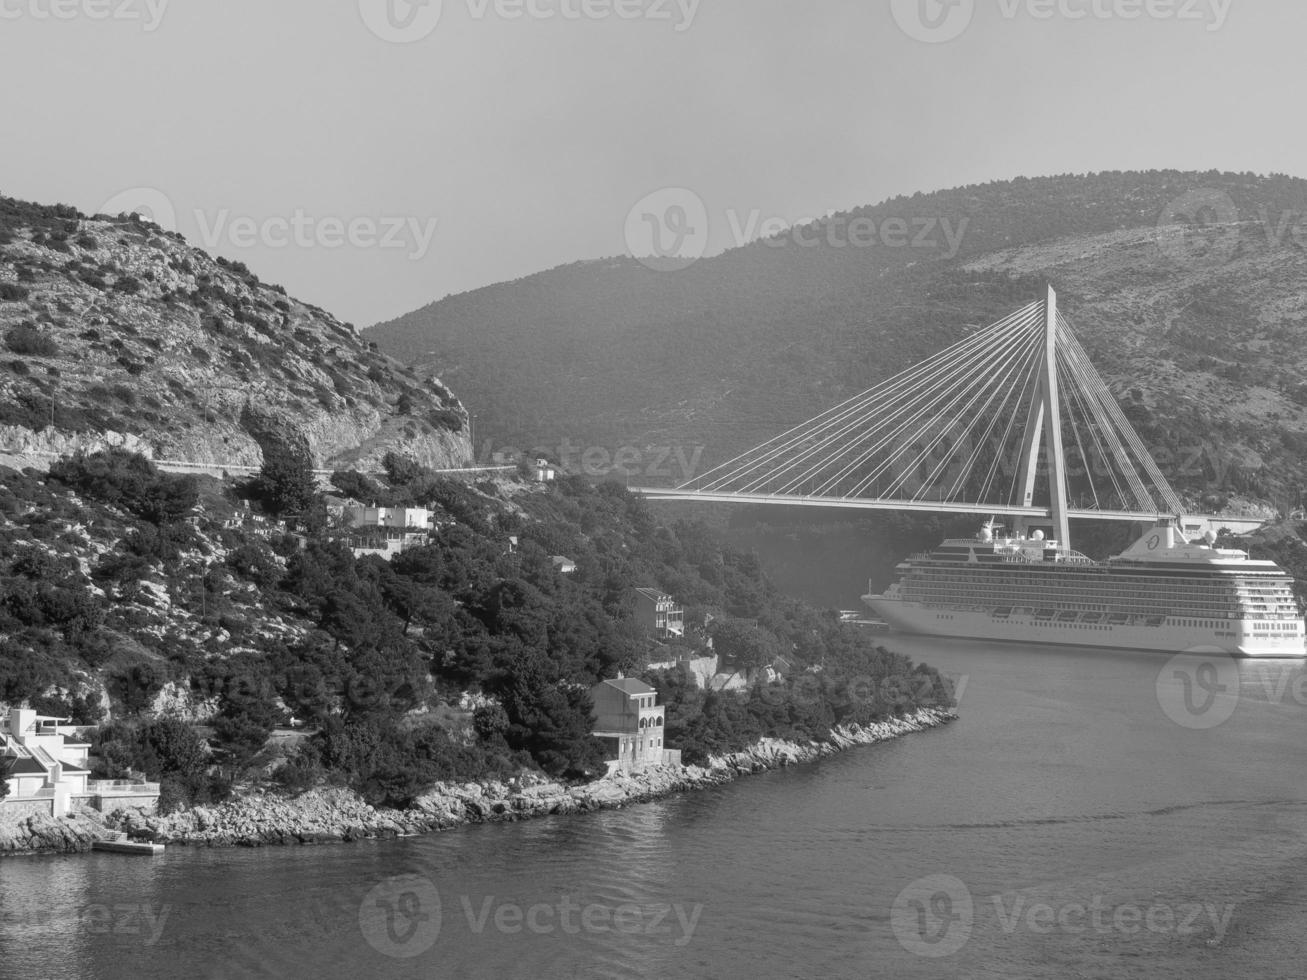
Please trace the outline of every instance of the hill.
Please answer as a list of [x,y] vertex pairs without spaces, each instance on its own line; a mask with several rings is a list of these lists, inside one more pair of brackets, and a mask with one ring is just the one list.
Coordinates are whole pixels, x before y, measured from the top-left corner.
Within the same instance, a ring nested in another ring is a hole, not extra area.
[[[683,270],[658,272],[631,257],[582,262],[443,300],[364,333],[388,352],[419,367],[438,363],[478,416],[478,433],[499,445],[558,447],[562,444],[650,450],[631,471],[632,482],[666,482],[721,462],[864,389],[1038,297],[1046,280],[1059,288],[1064,313],[1171,479],[1182,490],[1249,494],[1288,507],[1304,477],[1307,407],[1307,261],[1298,224],[1307,211],[1307,181],[1283,176],[1165,171],[1022,179],[887,200],[700,261]],[[883,232],[897,218],[916,228],[965,230],[955,252],[938,230],[923,248]],[[865,248],[850,244],[868,219],[882,232]]]
[[[342,787],[375,804],[404,806],[439,780],[593,778],[605,771],[589,690],[620,671],[658,683],[667,712],[667,737],[691,762],[747,748],[766,735],[830,743],[836,724],[884,721],[952,703],[949,685],[937,672],[875,646],[834,616],[780,595],[751,555],[727,547],[704,527],[660,521],[623,488],[570,477],[548,485],[509,476],[472,484],[435,471],[468,458],[467,411],[439,380],[404,369],[368,344],[348,325],[132,216],[96,216],[0,199],[0,545],[0,710],[24,705],[74,722],[93,746],[93,769],[108,779],[141,772],[164,784],[164,808],[182,808],[228,797]],[[384,506],[429,508],[433,522],[390,561],[352,546],[360,533],[329,507],[311,471],[326,467],[338,494]],[[725,666],[762,680],[747,691],[703,692],[680,669],[652,670],[709,649],[708,622]],[[640,617],[636,589],[651,586],[678,596],[696,628],[679,643],[663,642]],[[261,467],[252,480],[176,474],[155,459]],[[575,563],[565,574],[552,559],[560,554]]]
[[466,412],[453,394],[429,373],[419,376],[376,350],[353,327],[260,281],[243,264],[216,259],[135,215],[88,217],[64,206],[39,206],[0,197],[0,456],[17,463],[47,461],[49,455],[121,445],[163,460],[259,466],[267,438],[280,436],[306,442],[319,467],[358,466],[376,470],[387,451],[400,452],[434,467],[462,466],[469,458]]

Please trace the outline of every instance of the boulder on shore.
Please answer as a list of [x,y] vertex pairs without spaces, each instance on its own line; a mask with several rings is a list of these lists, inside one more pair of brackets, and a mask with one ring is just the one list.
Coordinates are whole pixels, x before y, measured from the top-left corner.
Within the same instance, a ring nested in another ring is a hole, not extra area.
[[58,818],[42,813],[27,815],[15,820],[6,820],[0,808],[0,855],[43,853],[72,853],[89,851],[93,842],[105,836],[105,828],[88,816],[77,813]]

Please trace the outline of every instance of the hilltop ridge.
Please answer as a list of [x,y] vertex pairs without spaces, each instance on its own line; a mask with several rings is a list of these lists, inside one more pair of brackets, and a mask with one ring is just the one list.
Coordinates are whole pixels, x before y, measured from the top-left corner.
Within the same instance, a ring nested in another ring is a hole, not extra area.
[[270,429],[307,443],[318,466],[375,469],[390,450],[436,468],[465,465],[471,457],[466,409],[429,369],[420,376],[383,355],[348,324],[261,281],[241,263],[213,257],[137,215],[88,217],[67,206],[41,206],[0,197],[0,454],[11,463],[48,465],[49,456],[118,445],[158,459],[251,466],[262,463],[260,441]]
[[[1301,247],[1307,180],[1279,175],[1153,171],[1024,178],[897,198],[830,216],[804,229],[802,246],[793,230],[701,260],[677,272],[658,272],[632,257],[583,262],[445,299],[364,332],[385,350],[417,366],[435,364],[478,407],[478,431],[501,444],[674,447],[691,459],[701,446],[700,472],[790,428],[1040,297],[1047,281],[1058,287],[1065,315],[1173,484],[1184,492],[1245,494],[1285,505],[1303,479],[1307,432],[1307,250]],[[878,236],[867,248],[850,245],[852,222],[871,220],[878,229],[894,219],[937,222],[964,233],[950,245],[937,233],[934,247],[913,247],[911,234],[893,248]],[[659,482],[658,474],[635,473],[632,481]]]

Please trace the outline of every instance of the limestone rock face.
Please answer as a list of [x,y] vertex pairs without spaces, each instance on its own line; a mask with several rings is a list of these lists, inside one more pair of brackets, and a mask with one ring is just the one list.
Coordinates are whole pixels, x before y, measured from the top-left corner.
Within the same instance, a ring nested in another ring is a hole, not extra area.
[[88,851],[94,841],[104,836],[104,827],[85,814],[74,814],[67,817],[55,818],[46,813],[33,813],[13,818],[5,813],[14,804],[6,804],[0,811],[0,855],[20,853],[70,853]]
[[466,409],[430,371],[417,376],[364,341],[354,327],[261,281],[241,264],[215,259],[179,237],[133,216],[87,218],[67,208],[46,208],[0,199],[0,348],[10,368],[0,373],[0,456],[11,464],[43,466],[54,456],[120,445],[159,460],[252,467],[262,464],[259,431],[246,424],[252,419],[270,420],[307,445],[319,468],[376,469],[387,451],[408,455],[438,469],[465,466],[472,458]]

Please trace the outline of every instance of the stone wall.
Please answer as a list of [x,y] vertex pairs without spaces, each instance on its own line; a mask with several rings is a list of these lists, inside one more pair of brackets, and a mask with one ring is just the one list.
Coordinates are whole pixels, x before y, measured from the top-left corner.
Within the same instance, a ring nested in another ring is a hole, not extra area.
[[35,815],[53,816],[54,798],[42,799],[18,799],[6,798],[0,801],[0,823],[15,824]]
[[137,809],[152,813],[157,811],[159,797],[155,794],[141,795],[115,794],[90,794],[77,798],[98,812],[107,813],[115,810],[128,808]]

